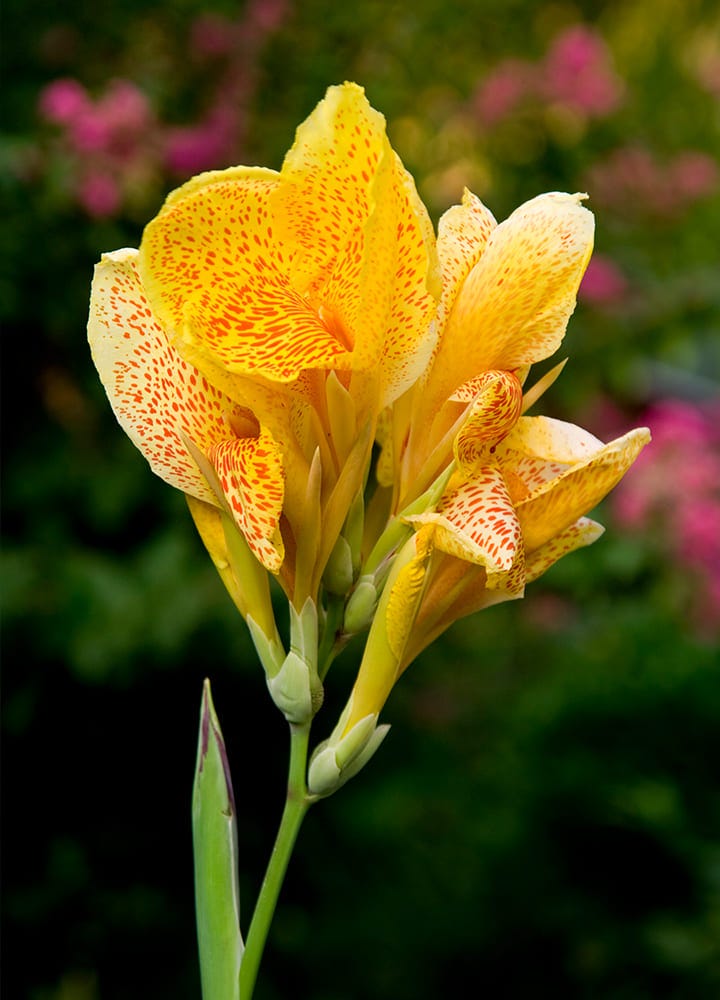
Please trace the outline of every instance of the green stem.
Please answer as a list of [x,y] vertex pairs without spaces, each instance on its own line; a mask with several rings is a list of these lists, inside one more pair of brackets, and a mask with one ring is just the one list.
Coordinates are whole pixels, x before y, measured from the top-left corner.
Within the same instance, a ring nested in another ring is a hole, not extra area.
[[240,968],[239,981],[239,1000],[251,1000],[253,993],[263,952],[278,898],[294,845],[305,814],[313,800],[307,793],[306,774],[310,723],[300,726],[291,724],[291,742],[287,798],[276,839],[250,925]]

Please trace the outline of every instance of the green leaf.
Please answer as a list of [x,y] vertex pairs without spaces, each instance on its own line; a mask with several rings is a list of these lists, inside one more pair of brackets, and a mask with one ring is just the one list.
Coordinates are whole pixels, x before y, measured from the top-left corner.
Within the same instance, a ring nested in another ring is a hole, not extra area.
[[225,745],[212,701],[209,681],[205,679],[201,708],[200,729],[192,808],[196,911],[203,1000],[235,1000],[238,996],[239,970],[243,952],[243,944],[239,924],[239,895],[237,857],[236,811]]

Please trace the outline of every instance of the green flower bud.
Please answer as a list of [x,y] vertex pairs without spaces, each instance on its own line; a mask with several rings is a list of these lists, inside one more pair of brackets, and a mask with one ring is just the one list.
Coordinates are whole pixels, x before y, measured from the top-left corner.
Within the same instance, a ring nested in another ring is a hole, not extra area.
[[343,596],[348,593],[352,586],[354,576],[353,565],[353,556],[351,548],[346,538],[340,535],[335,544],[324,571],[323,582],[329,593]]
[[360,579],[349,599],[346,606],[343,623],[343,629],[349,636],[362,631],[369,626],[372,621],[378,603],[378,595],[373,576],[369,575]]

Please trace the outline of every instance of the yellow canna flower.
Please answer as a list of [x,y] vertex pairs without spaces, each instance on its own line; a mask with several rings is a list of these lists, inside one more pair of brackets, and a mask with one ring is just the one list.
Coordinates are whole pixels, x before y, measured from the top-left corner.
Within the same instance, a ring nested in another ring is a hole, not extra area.
[[[94,359],[118,420],[159,476],[195,500],[231,517],[256,559],[279,579],[297,609],[316,596],[323,570],[364,478],[381,409],[407,390],[425,368],[436,345],[434,319],[441,286],[433,229],[412,181],[389,144],[382,116],[370,107],[360,86],[334,86],[301,127],[280,171],[240,167],[200,175],[170,195],[157,217],[146,227],[139,249],[106,254],[95,271],[88,332]],[[204,538],[220,538],[204,506],[192,505]]]
[[[335,739],[342,740],[356,727],[377,716],[400,673],[436,637],[457,619],[500,601],[521,597],[526,586],[566,553],[594,541],[604,530],[584,516],[617,484],[649,439],[648,430],[638,429],[607,445],[574,425],[547,418],[521,415],[555,379],[561,365],[524,396],[522,384],[532,363],[548,357],[561,342],[592,247],[593,220],[576,195],[550,194],[533,199],[498,226],[478,199],[466,192],[462,205],[449,210],[440,222],[438,246],[444,279],[438,345],[427,371],[412,390],[384,414],[378,430],[383,449],[378,466],[380,484],[394,489],[390,508],[417,531],[400,549],[378,605],[359,673]],[[437,504],[417,511],[418,498],[443,474],[449,477]]]

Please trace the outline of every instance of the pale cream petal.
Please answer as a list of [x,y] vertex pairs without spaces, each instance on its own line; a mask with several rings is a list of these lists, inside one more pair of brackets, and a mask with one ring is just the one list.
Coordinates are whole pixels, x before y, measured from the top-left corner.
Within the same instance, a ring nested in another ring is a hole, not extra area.
[[448,554],[482,565],[491,570],[508,571],[517,555],[521,539],[520,526],[501,471],[497,466],[490,465],[475,469],[469,480],[459,475],[451,479],[447,492],[435,511],[408,517],[407,521],[416,525],[433,525],[435,529],[435,547]]
[[521,523],[526,552],[537,549],[568,528],[583,515],[589,513],[618,483],[651,438],[647,428],[639,428],[604,446],[589,458],[567,469],[556,478],[548,480],[536,489],[524,500],[517,504],[517,513]]
[[492,232],[498,226],[495,218],[476,195],[465,189],[461,204],[453,206],[444,213],[439,222],[437,247],[442,273],[442,295],[439,313],[439,322],[442,329],[465,279],[484,253]]
[[104,255],[96,268],[92,287],[88,333],[93,358],[117,419],[130,438],[143,454],[156,474],[169,484],[198,499],[217,505],[217,500],[188,449],[184,439],[189,438],[203,451],[217,441],[230,436],[227,419],[236,405],[212,385],[194,368],[182,359],[168,341],[164,329],[148,304],[137,271],[137,251],[128,249]]

